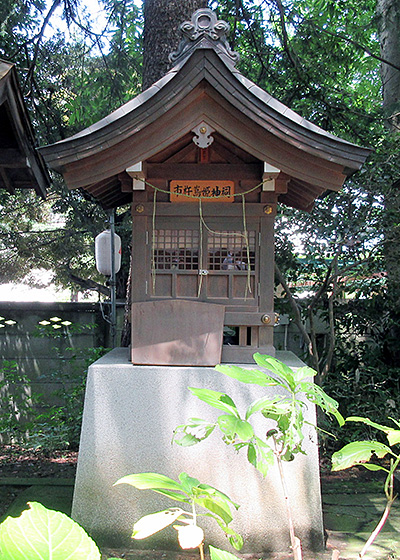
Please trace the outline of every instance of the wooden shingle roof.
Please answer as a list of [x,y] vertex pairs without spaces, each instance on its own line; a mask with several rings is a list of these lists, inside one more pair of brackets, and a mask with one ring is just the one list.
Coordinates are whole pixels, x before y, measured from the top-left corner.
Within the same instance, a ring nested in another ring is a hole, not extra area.
[[[309,210],[317,197],[327,190],[339,190],[347,176],[360,169],[370,151],[335,136],[308,121],[284,105],[241,74],[235,67],[236,59],[227,46],[224,38],[217,40],[205,32],[183,44],[175,57],[176,64],[166,75],[142,93],[103,119],[66,140],[41,148],[41,152],[50,167],[63,174],[69,188],[81,187],[93,193],[106,206],[123,204],[128,201],[126,189],[122,187],[124,170],[140,161],[145,161],[187,135],[200,121],[206,121],[219,135],[257,159],[274,166],[290,177],[287,193],[280,195],[279,200],[290,206]],[[196,11],[193,17],[200,12],[211,19],[216,16],[210,10],[205,9]]]
[[0,59],[0,187],[12,193],[17,189],[34,189],[38,195],[44,198],[50,181],[42,155],[35,149],[35,139],[32,127],[23,99],[19,86],[15,65]]

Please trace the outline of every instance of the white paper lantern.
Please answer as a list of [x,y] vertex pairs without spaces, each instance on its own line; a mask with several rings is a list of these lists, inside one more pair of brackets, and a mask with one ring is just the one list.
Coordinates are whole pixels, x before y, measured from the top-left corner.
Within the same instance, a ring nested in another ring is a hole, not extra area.
[[[111,276],[111,266],[112,262],[111,257],[111,230],[106,230],[95,237],[95,253],[96,267],[99,272],[107,276]],[[115,273],[119,272],[121,265],[121,238],[116,234],[114,234],[114,255]]]

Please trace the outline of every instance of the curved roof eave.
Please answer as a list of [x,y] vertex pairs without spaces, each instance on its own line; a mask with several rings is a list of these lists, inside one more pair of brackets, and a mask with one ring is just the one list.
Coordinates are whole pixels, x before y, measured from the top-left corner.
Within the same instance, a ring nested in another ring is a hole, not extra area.
[[9,117],[21,155],[25,158],[25,163],[20,167],[29,173],[31,186],[41,198],[45,199],[47,190],[50,184],[50,179],[44,159],[35,146],[36,142],[32,125],[24,101],[19,84],[18,77],[15,64],[0,59],[0,104],[6,104]]
[[[204,79],[224,98],[266,130],[299,150],[311,154],[329,162],[341,165],[347,175],[359,169],[371,150],[351,143],[335,136],[308,121],[274,98],[225,62],[212,48],[201,48],[194,51],[191,56],[174,67],[158,81],[136,97],[106,117],[75,135],[54,144],[39,148],[50,166],[60,171],[71,162],[75,163],[118,143],[154,122],[160,112],[167,112],[170,107],[179,103],[183,96],[193,89]],[[155,152],[159,149],[155,146]]]

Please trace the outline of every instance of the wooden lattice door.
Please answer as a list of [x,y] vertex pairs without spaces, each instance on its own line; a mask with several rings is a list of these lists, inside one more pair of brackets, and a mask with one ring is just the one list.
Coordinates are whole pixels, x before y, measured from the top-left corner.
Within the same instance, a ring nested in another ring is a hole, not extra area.
[[245,232],[240,219],[223,220],[225,225],[221,228],[221,220],[213,219],[201,225],[199,219],[179,219],[179,229],[171,229],[171,219],[159,218],[157,222],[156,228],[148,233],[149,248],[148,252],[151,263],[151,277],[148,283],[150,289],[149,298],[195,299],[223,304],[228,308],[244,310],[258,305],[258,261],[259,249],[258,245],[259,231],[257,220],[249,221]]

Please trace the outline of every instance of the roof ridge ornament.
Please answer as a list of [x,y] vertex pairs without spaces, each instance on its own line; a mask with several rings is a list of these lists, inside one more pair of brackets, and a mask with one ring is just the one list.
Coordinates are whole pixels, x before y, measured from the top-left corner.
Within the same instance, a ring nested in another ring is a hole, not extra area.
[[178,27],[183,35],[183,39],[176,50],[169,55],[170,62],[175,63],[187,58],[196,48],[212,48],[229,61],[228,62],[234,66],[238,63],[240,57],[238,53],[231,50],[227,40],[227,36],[230,30],[230,26],[226,21],[218,20],[215,12],[208,8],[202,8],[197,10],[192,14],[191,21],[185,21]]

